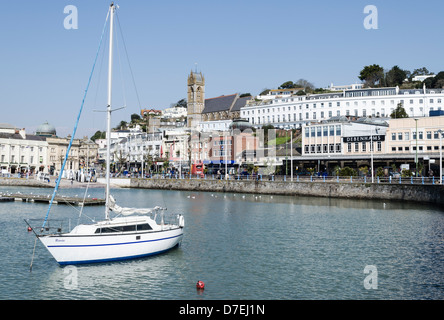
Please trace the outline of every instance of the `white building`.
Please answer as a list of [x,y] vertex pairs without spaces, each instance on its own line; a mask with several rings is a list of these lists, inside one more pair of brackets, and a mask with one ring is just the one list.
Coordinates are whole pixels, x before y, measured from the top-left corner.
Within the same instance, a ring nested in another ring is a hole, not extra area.
[[167,108],[163,110],[162,111],[162,117],[167,118],[177,118],[186,117],[187,115],[187,108],[185,107],[170,107],[172,108]]
[[2,123],[4,124],[0,124],[0,165],[1,169],[0,174],[30,173],[34,173],[39,171],[48,172],[48,163],[47,159],[48,149],[48,144],[45,137],[26,134],[25,129],[18,129],[11,125]]
[[230,120],[223,120],[203,121],[199,122],[199,127],[201,132],[223,131],[228,131],[233,121],[234,120],[228,119]]
[[341,85],[336,85],[336,86],[331,83],[329,87],[325,88],[328,90],[333,91],[353,90],[358,90],[363,89],[363,83],[359,84]]
[[428,78],[435,77],[435,75],[431,74],[433,75],[418,75],[412,78],[412,81],[418,81],[422,82]]
[[[133,167],[138,163],[139,168],[143,158],[146,161],[149,156],[153,157],[159,157],[162,143],[162,132],[151,133],[147,133],[140,131],[138,132],[134,131],[122,137],[114,138],[111,140],[110,155],[111,162],[116,162],[132,164]],[[100,160],[104,161],[106,157],[106,142],[98,151]]]
[[294,96],[284,97],[252,103],[241,108],[241,117],[247,120],[256,127],[269,124],[281,128],[296,128],[308,123],[321,121],[334,117],[343,116],[387,118],[396,108],[398,104],[402,104],[409,117],[420,117],[429,116],[429,112],[435,110],[444,110],[444,89],[418,89],[400,90],[397,86],[388,88],[376,88],[356,90],[343,90],[342,92],[301,96]]

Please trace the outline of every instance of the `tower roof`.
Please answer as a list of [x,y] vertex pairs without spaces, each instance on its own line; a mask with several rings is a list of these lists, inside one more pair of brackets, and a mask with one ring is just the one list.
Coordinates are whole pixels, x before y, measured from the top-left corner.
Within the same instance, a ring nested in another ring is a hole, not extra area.
[[204,84],[205,80],[204,77],[200,71],[199,73],[195,72],[191,71],[191,72],[188,78],[188,82],[189,84],[196,83]]

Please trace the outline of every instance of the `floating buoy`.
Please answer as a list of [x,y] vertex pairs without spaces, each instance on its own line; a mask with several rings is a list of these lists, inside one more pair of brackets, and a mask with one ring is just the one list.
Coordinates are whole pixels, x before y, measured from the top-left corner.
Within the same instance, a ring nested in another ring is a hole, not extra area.
[[203,281],[198,281],[196,285],[196,288],[202,290],[204,289],[205,285]]
[[32,229],[33,228],[29,227],[27,228],[28,232],[32,231]]

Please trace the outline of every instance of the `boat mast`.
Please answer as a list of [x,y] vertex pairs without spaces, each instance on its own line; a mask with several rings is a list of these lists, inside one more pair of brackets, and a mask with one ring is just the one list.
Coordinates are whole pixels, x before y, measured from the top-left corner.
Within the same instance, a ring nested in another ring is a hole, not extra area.
[[105,217],[108,221],[109,217],[110,197],[110,154],[111,140],[110,136],[111,130],[111,116],[112,86],[112,70],[113,48],[113,21],[114,17],[115,7],[113,3],[111,3],[110,8],[110,29],[109,52],[108,75],[108,90],[107,113],[107,140],[106,163],[106,202]]

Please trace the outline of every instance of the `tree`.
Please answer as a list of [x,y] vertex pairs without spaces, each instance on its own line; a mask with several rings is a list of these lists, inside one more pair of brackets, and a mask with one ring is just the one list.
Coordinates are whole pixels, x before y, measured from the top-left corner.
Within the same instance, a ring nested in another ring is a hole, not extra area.
[[294,83],[296,89],[297,88],[304,88],[304,89],[307,93],[307,90],[314,90],[315,88],[315,86],[310,82],[304,79],[300,79]]
[[423,68],[415,69],[414,70],[411,75],[413,77],[419,75],[428,75],[433,73],[430,73],[428,69],[425,67],[421,67]]
[[403,103],[398,103],[397,108],[391,113],[390,117],[393,118],[407,118],[409,117],[402,104]]
[[393,68],[386,73],[386,85],[391,87],[398,86],[402,85],[404,81],[407,77],[407,72],[398,67],[396,64]]
[[98,139],[105,139],[106,137],[106,133],[104,130],[103,132],[99,130],[95,132],[95,133],[90,139],[95,142]]
[[270,89],[263,89],[261,93],[258,95],[267,95],[270,91]]
[[122,120],[116,127],[115,129],[120,130],[124,130],[126,129],[128,125],[127,122]]
[[141,118],[137,113],[133,113],[132,115],[131,113],[131,122],[134,122],[141,119]]
[[365,86],[370,87],[380,86],[383,85],[384,79],[384,70],[381,66],[374,64],[373,65],[367,66],[366,66],[361,70],[359,78],[360,80],[365,82]]
[[430,77],[424,80],[424,82],[423,82],[427,88],[443,88],[444,84],[444,71],[440,71],[435,77]]
[[295,84],[291,81],[287,81],[280,85],[278,89],[289,89],[296,88]]
[[184,97],[184,99],[179,100],[175,105],[174,107],[183,107],[187,108],[187,101]]

